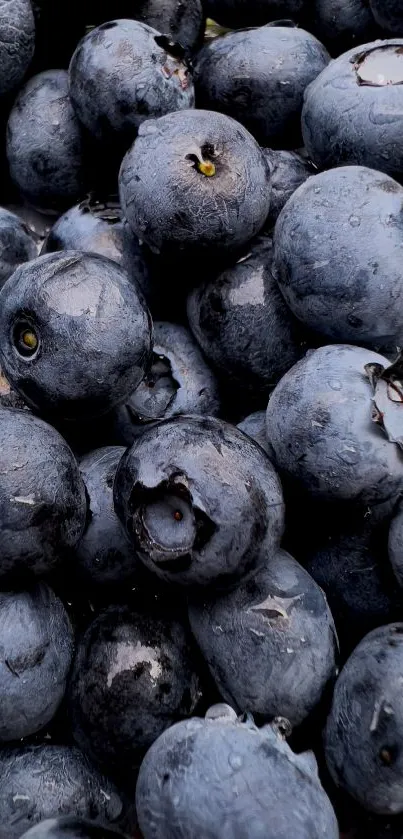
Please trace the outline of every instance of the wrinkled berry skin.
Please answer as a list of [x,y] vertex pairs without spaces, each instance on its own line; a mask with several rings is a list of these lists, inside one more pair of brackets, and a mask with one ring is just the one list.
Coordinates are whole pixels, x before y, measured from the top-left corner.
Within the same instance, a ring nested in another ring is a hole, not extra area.
[[10,92],[22,82],[34,54],[35,40],[35,23],[31,4],[29,0],[1,0],[0,5],[0,97]]
[[379,351],[388,350],[393,354],[403,341],[403,326],[396,301],[403,293],[403,277],[401,269],[401,252],[403,240],[403,225],[401,218],[403,186],[380,172],[363,167],[346,166],[327,171],[309,179],[288,201],[277,221],[274,236],[275,251],[274,272],[285,300],[295,315],[309,328],[333,341],[366,345]]
[[400,0],[369,0],[370,9],[376,21],[386,34],[392,37],[397,36],[401,37],[403,34],[403,12]]
[[315,0],[314,9],[314,30],[316,35],[328,48],[332,56],[337,56],[358,44],[364,44],[373,40],[381,34],[375,23],[374,18],[367,0]]
[[222,25],[233,29],[254,26],[261,26],[271,21],[290,19],[297,20],[305,8],[305,0],[206,0],[205,6],[208,16]]
[[389,560],[391,564],[394,575],[400,587],[403,587],[403,504],[400,503],[391,521],[389,531],[388,546]]
[[402,744],[403,719],[401,699],[401,685],[403,677],[403,623],[394,623],[374,630],[363,639],[349,658],[336,683],[331,710],[328,718],[324,737],[325,753],[327,765],[336,784],[343,787],[369,811],[381,814],[391,815],[403,812],[403,796],[402,791],[403,761]]
[[249,253],[219,275],[195,288],[188,297],[187,310],[190,328],[209,362],[220,374],[227,387],[237,394],[239,389],[247,395],[251,401],[266,404],[269,392],[282,376],[300,357],[302,353],[298,322],[294,319],[285,303],[272,273],[273,245],[270,237],[261,237],[251,245]]
[[94,822],[72,816],[67,816],[54,819],[47,819],[24,833],[21,839],[120,839],[124,839],[123,834],[112,829],[106,828]]
[[[386,41],[375,41],[352,49],[330,63],[316,79],[306,88],[302,116],[302,132],[305,145],[310,156],[316,165],[322,169],[327,169],[345,164],[366,166],[384,172],[400,181],[403,176],[403,142],[399,120],[394,116],[401,112],[403,105],[403,60],[400,52],[403,46],[402,38]],[[390,72],[397,81],[390,83],[376,81],[381,74],[388,81]]]
[[373,392],[365,370],[365,364],[378,363],[387,368],[388,362],[384,357],[363,348],[346,345],[331,345],[311,351],[283,377],[273,392],[266,412],[266,433],[274,451],[275,463],[280,471],[295,481],[307,492],[318,498],[354,502],[358,505],[379,505],[385,501],[396,501],[403,487],[402,458],[399,446],[391,442],[372,419]]
[[[241,248],[262,228],[270,209],[270,191],[269,172],[263,153],[252,136],[241,125],[225,115],[210,111],[188,110],[169,114],[143,125],[134,144],[122,161],[119,178],[120,197],[124,213],[133,231],[155,251],[169,254],[185,250],[197,253],[220,254]],[[206,161],[214,166],[214,174],[208,176],[198,169]]]
[[298,28],[262,26],[231,33],[214,39],[201,50],[195,62],[195,79],[196,101],[198,107],[219,111],[237,120],[247,128],[260,144],[276,148],[297,148],[301,143],[301,127],[300,120],[303,102],[303,93],[308,84],[320,74],[330,60],[326,50],[313,35]]
[[13,749],[3,749],[0,753],[0,839],[19,839],[24,831],[43,820],[73,813],[79,818],[90,818],[102,824],[117,823],[123,809],[123,805],[113,785],[93,767],[78,749],[62,745],[42,745],[42,746]]
[[[116,18],[123,19],[134,18],[164,34],[170,35],[173,41],[180,45],[188,52],[192,52],[202,40],[204,32],[205,18],[201,0],[150,0],[125,0],[117,0],[113,6],[113,12]],[[91,0],[91,20],[97,24],[110,20],[111,9],[109,0]]]
[[[151,319],[141,294],[120,266],[101,256],[73,251],[64,251],[43,256],[19,268],[6,283],[0,293],[0,355],[6,376],[31,406],[46,414],[65,419],[76,419],[105,413],[126,399],[142,379],[152,346]],[[36,351],[28,354],[20,345],[20,335],[33,330],[37,341]]]
[[0,208],[0,288],[17,267],[21,263],[29,261],[33,259],[37,256],[37,245],[26,224],[15,214],[3,208]]
[[183,326],[166,322],[154,322],[154,346],[152,362],[143,380],[136,389],[123,409],[125,416],[120,418],[119,426],[124,437],[125,445],[129,446],[148,426],[157,421],[188,413],[213,416],[219,413],[220,401],[217,381],[214,374],[207,365],[201,352],[189,331]]
[[0,592],[0,644],[2,651],[2,659],[0,663],[0,743],[17,740],[35,733],[50,722],[63,698],[73,653],[73,634],[69,619],[62,603],[47,585],[41,584],[22,592],[8,591]]
[[155,742],[147,754],[140,769],[136,792],[136,802],[140,828],[144,839],[175,839],[179,836],[195,839],[204,836],[214,839],[301,839],[338,839],[339,835],[335,814],[318,778],[315,758],[311,752],[295,755],[269,726],[259,730],[249,721],[245,723],[219,716],[205,719],[195,718],[175,724]]
[[256,411],[243,419],[236,427],[260,445],[269,456],[271,455],[271,448],[266,436],[266,411]]
[[191,628],[215,681],[221,696],[241,713],[250,712],[264,721],[277,716],[285,717],[293,726],[299,725],[318,705],[327,686],[335,676],[337,640],[332,616],[322,591],[304,569],[287,553],[280,551],[267,565],[251,578],[243,582],[235,589],[210,598],[195,600],[190,604],[189,613]]
[[200,697],[199,680],[194,668],[194,652],[190,644],[190,637],[182,623],[156,611],[132,611],[125,607],[111,607],[92,623],[78,644],[69,693],[69,704],[74,737],[84,751],[111,772],[127,777],[127,772],[133,772],[144,752],[169,725],[193,712]]
[[85,199],[78,205],[71,208],[58,219],[50,231],[42,249],[42,253],[49,253],[64,250],[72,250],[96,253],[114,261],[119,264],[140,287],[148,302],[149,294],[149,274],[146,262],[139,241],[131,232],[127,223],[123,218],[119,205],[108,202],[104,203]]
[[80,42],[71,60],[69,71],[71,99],[80,121],[96,139],[106,141],[119,138],[127,147],[136,135],[140,125],[147,119],[159,117],[172,111],[193,107],[194,103],[193,83],[187,65],[176,56],[176,51],[169,46],[169,38],[159,43],[161,36],[159,32],[138,21],[121,19],[108,22],[90,31]]
[[77,543],[84,529],[86,514],[85,490],[76,461],[66,442],[53,427],[25,411],[0,408],[0,444],[1,458],[0,481],[0,577],[17,577],[19,581],[28,573],[42,575],[52,570]]
[[216,419],[193,416],[180,416],[155,426],[143,434],[121,460],[116,476],[114,490],[115,508],[141,559],[150,570],[162,579],[185,586],[204,585],[237,579],[256,565],[260,550],[265,550],[270,557],[278,548],[283,529],[284,513],[281,485],[272,465],[260,447],[231,425]]
[[118,446],[99,448],[80,459],[80,470],[87,491],[89,512],[87,526],[75,552],[75,560],[78,573],[90,586],[95,585],[134,585],[137,577],[142,566],[136,558],[131,545],[114,511],[113,500],[113,483],[118,464],[126,449]]
[[85,186],[84,146],[81,128],[73,109],[69,96],[67,71],[61,70],[49,70],[32,77],[20,91],[11,111],[7,127],[7,157],[12,179],[25,198],[34,205],[49,211],[59,210],[72,204],[81,196]]
[[267,148],[262,149],[270,169],[271,181],[271,203],[269,215],[265,226],[270,228],[274,225],[281,211],[295,190],[311,176],[316,173],[316,168],[308,161],[295,151],[278,150]]

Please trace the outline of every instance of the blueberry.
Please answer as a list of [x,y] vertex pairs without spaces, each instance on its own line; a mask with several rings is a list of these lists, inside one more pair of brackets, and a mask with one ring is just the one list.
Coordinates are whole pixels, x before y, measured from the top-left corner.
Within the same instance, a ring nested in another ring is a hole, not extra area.
[[232,28],[243,28],[253,26],[261,26],[267,22],[282,19],[289,19],[298,20],[305,8],[306,0],[206,0],[205,4],[208,16],[222,25]]
[[261,446],[270,457],[272,453],[270,445],[266,437],[266,415],[265,411],[256,411],[243,419],[237,426],[237,428],[246,434]]
[[213,373],[207,365],[196,343],[186,328],[181,325],[161,322],[155,322],[154,327],[154,349],[151,364],[144,379],[138,386],[126,404],[125,411],[126,417],[119,422],[124,436],[126,445],[130,445],[149,425],[157,421],[188,413],[214,416],[219,412],[220,402],[217,382]]
[[195,839],[204,836],[210,839],[311,839],[338,839],[339,835],[336,818],[330,803],[319,782],[315,759],[312,753],[295,755],[268,725],[259,731],[250,721],[243,723],[222,712],[220,707],[218,715],[214,710],[205,720],[198,718],[176,724],[158,738],[147,754],[140,769],[136,792],[136,802],[140,828],[144,839],[175,839],[179,836]]
[[43,256],[19,268],[6,283],[0,293],[0,356],[7,377],[29,404],[43,412],[66,419],[102,414],[125,400],[142,379],[152,346],[150,317],[142,296],[123,269],[105,257],[73,251],[65,251]]
[[58,210],[70,205],[81,196],[85,183],[84,152],[83,136],[69,97],[67,72],[63,70],[49,70],[31,78],[20,91],[11,111],[7,127],[7,155],[11,177],[20,191],[32,204],[47,210]]
[[171,111],[192,107],[194,103],[193,83],[186,63],[178,57],[169,40],[161,37],[157,30],[137,21],[121,19],[109,22],[93,29],[80,42],[72,58],[69,71],[70,83],[70,94],[78,117],[91,134],[99,140],[110,141],[114,139],[128,146],[145,120],[161,116]]
[[272,189],[270,212],[267,221],[268,226],[273,226],[284,206],[296,189],[312,175],[316,173],[316,169],[311,163],[295,151],[275,150],[268,148],[264,148],[263,152],[269,165],[271,173],[271,185]]
[[[310,352],[281,379],[268,402],[266,432],[275,454],[275,462],[280,472],[291,478],[312,495],[324,499],[354,502],[362,507],[396,500],[403,487],[402,455],[398,444],[381,431],[380,412],[375,410],[370,370],[366,365],[380,365],[382,370],[389,363],[382,356],[359,347],[345,345],[323,346]],[[382,405],[388,421],[389,412],[393,411],[393,399],[386,397],[386,404]]]
[[209,255],[241,248],[261,229],[268,215],[270,204],[270,188],[268,168],[262,152],[256,142],[245,128],[227,116],[210,111],[188,110],[166,115],[141,127],[137,140],[123,159],[119,177],[121,202],[123,210],[134,233],[157,252],[179,252],[184,249],[197,253],[208,250]]
[[403,774],[403,762],[402,743],[403,720],[401,700],[401,685],[403,678],[403,623],[394,623],[374,630],[363,639],[351,655],[337,680],[324,737],[326,761],[334,781],[345,789],[367,809],[376,813],[392,815],[403,812],[402,778]]
[[193,712],[200,697],[200,684],[194,665],[194,652],[190,644],[190,635],[179,620],[163,613],[157,603],[156,608],[132,609],[124,607],[111,607],[92,623],[78,644],[69,693],[69,704],[74,736],[78,744],[110,772],[126,777],[134,770],[144,752],[169,725]]
[[375,41],[362,46],[355,47],[330,63],[306,89],[302,118],[302,131],[306,147],[313,161],[322,169],[343,164],[354,164],[368,166],[386,173],[400,180],[403,175],[403,144],[398,116],[403,108],[403,40],[396,39],[388,41]]
[[110,781],[98,773],[78,749],[62,745],[42,745],[42,746],[8,749],[1,749],[0,757],[0,839],[19,839],[24,832],[42,820],[74,813],[77,818],[90,818],[103,824],[116,823],[121,815],[123,807],[122,801]]
[[139,575],[139,562],[134,555],[132,547],[114,511],[113,502],[113,483],[118,463],[125,452],[125,448],[112,446],[96,450],[83,457],[80,462],[80,470],[87,490],[89,511],[86,529],[75,551],[76,566],[79,574],[88,585],[121,586],[134,585]]
[[0,207],[0,288],[17,267],[20,264],[31,260],[37,256],[37,245],[27,225],[14,213]]
[[[202,39],[204,32],[205,17],[201,0],[140,0],[133,3],[133,0],[117,0],[113,6],[113,11],[116,18],[126,19],[133,18],[169,36],[179,49],[179,44],[188,52],[193,51],[199,44]],[[90,7],[87,17],[98,24],[105,21],[109,21],[111,12],[109,0],[91,0]]]
[[119,833],[112,829],[106,828],[94,822],[72,816],[47,819],[24,833],[21,839],[119,839],[123,839],[123,834]]
[[377,23],[383,30],[391,36],[403,36],[403,12],[400,0],[369,0],[370,8]]
[[0,9],[0,96],[10,92],[22,82],[34,54],[35,40],[35,26],[32,8],[30,0],[1,0]]
[[119,203],[110,201],[104,202],[88,198],[78,205],[71,208],[58,219],[50,231],[42,249],[42,253],[48,253],[63,250],[72,250],[96,253],[116,262],[125,269],[134,282],[138,284],[148,300],[150,293],[149,286],[150,282],[147,264],[138,239],[131,232],[127,223],[123,218]]
[[29,736],[47,725],[53,717],[64,695],[67,677],[73,655],[73,633],[67,614],[61,602],[47,585],[41,584],[22,592],[14,591],[1,591],[0,596],[0,645],[2,652],[0,666],[0,739],[2,743]]
[[402,186],[380,172],[357,166],[347,166],[334,169],[311,178],[296,191],[284,208],[277,221],[274,238],[275,248],[274,270],[283,294],[292,311],[307,327],[335,341],[368,345],[374,349],[393,352],[402,344],[403,330],[397,301],[403,293],[403,277],[401,269],[401,252],[403,241],[403,226],[401,222]]
[[260,549],[270,556],[277,550],[283,529],[283,501],[280,483],[270,461],[260,447],[231,425],[212,418],[180,416],[156,425],[141,436],[122,458],[115,479],[115,508],[140,557],[149,569],[162,579],[184,585],[204,585],[239,577],[256,565]]
[[272,241],[269,237],[261,237],[250,246],[249,253],[218,276],[206,281],[191,292],[188,300],[187,309],[190,328],[210,363],[221,375],[227,387],[238,397],[239,389],[248,399],[249,403],[266,403],[269,392],[281,377],[301,356],[301,338],[297,324],[285,303],[272,273],[273,250]]
[[242,582],[235,590],[190,602],[189,613],[191,628],[206,660],[222,697],[240,712],[248,712],[267,720],[277,716],[285,717],[293,726],[300,724],[320,702],[326,688],[335,676],[335,659],[337,640],[332,617],[323,593],[311,577],[289,554],[281,551],[261,570],[252,578]]
[[19,579],[27,573],[43,574],[53,569],[77,543],[84,529],[86,513],[85,491],[78,467],[71,451],[61,436],[49,425],[24,411],[0,408],[0,444],[1,458],[0,481],[0,576],[16,575]]
[[327,66],[329,56],[326,50],[313,35],[298,28],[262,26],[256,29],[247,29],[216,38],[206,45],[198,55],[195,64],[195,85],[197,106],[219,111],[236,119],[246,127],[261,144],[278,148],[295,148],[301,144],[301,128],[300,121],[305,87]]
[[371,9],[367,0],[315,0],[314,11],[315,32],[320,39],[328,48],[332,55],[338,55],[358,44],[364,44],[372,40],[379,34]]

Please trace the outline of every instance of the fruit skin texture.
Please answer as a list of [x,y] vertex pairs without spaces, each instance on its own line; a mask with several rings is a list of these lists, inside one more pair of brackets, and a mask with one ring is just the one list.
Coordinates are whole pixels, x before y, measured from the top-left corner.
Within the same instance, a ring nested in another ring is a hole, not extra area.
[[90,818],[103,824],[116,823],[121,815],[123,805],[113,784],[98,772],[78,749],[62,745],[43,745],[35,747],[26,747],[11,749],[2,749],[0,753],[0,839],[19,839],[23,832],[42,820],[75,813],[77,817]]
[[131,232],[127,223],[123,218],[119,206],[108,202],[102,203],[85,199],[77,205],[71,208],[56,221],[49,233],[42,249],[42,254],[65,250],[72,250],[96,253],[116,262],[127,272],[134,283],[139,285],[148,302],[150,281],[148,269],[139,241]]
[[[142,379],[152,346],[152,330],[151,319],[142,295],[119,266],[104,257],[72,251],[46,255],[20,267],[6,283],[0,293],[0,355],[6,376],[31,406],[47,414],[69,419],[102,414],[124,401]],[[22,357],[15,345],[15,325],[26,321],[36,332],[40,346],[32,356]]]
[[138,21],[121,19],[108,22],[90,31],[80,42],[72,57],[69,72],[71,99],[78,117],[82,123],[95,138],[106,141],[121,138],[128,146],[144,121],[177,110],[194,106],[193,82],[185,63],[172,54],[164,41],[159,46],[160,32]]
[[198,677],[194,668],[194,652],[190,644],[191,640],[182,623],[171,617],[149,609],[135,611],[125,607],[111,607],[94,621],[79,642],[69,690],[69,705],[74,738],[81,747],[110,773],[114,772],[128,779],[127,773],[134,771],[145,751],[165,729],[175,721],[193,713],[200,695]]
[[239,389],[253,401],[266,403],[269,392],[281,377],[302,356],[301,339],[298,322],[294,319],[284,301],[272,272],[273,250],[272,239],[263,235],[252,243],[248,254],[219,275],[196,287],[188,296],[187,309],[190,328],[211,365],[221,376],[224,383],[238,396]]
[[[374,51],[378,52],[379,64],[376,72],[383,72],[387,78],[389,69],[388,58],[384,51],[394,47],[397,51],[403,47],[403,39],[393,39],[388,41],[376,41],[353,48],[330,63],[323,71],[306,89],[302,114],[302,132],[305,145],[312,160],[322,169],[327,169],[345,164],[354,164],[372,167],[400,180],[403,175],[403,143],[398,116],[403,108],[403,84],[368,84],[360,82],[359,74],[363,75],[365,71],[365,61],[360,65],[362,57]],[[399,78],[403,80],[403,61],[402,65]]]
[[316,168],[308,161],[295,151],[279,150],[268,148],[263,148],[262,150],[269,165],[270,171],[270,176],[272,190],[271,195],[271,204],[266,226],[270,227],[274,225],[281,211],[295,190],[311,176],[316,174]]
[[[119,177],[120,198],[124,213],[133,231],[155,251],[164,252],[187,250],[198,252],[208,251],[209,255],[241,248],[262,228],[270,209],[270,194],[269,171],[262,152],[254,139],[244,127],[225,115],[210,111],[189,110],[169,114],[157,120],[149,121],[142,126],[136,141],[123,160]],[[213,176],[205,176],[197,167],[206,161],[214,163],[215,171]]]
[[336,683],[332,704],[325,731],[324,740],[326,761],[334,781],[345,789],[369,811],[381,814],[391,815],[403,812],[402,778],[403,774],[403,762],[401,746],[403,723],[401,700],[401,686],[403,675],[403,624],[395,623],[377,628],[367,635],[355,649],[345,665]]
[[287,203],[277,221],[274,236],[275,249],[274,272],[286,301],[296,317],[312,330],[335,341],[365,345],[394,354],[403,341],[403,327],[397,302],[403,294],[403,274],[401,266],[401,252],[403,241],[403,226],[401,222],[402,186],[382,173],[360,166],[345,166],[322,173],[311,178],[297,190]]
[[220,718],[204,720],[196,717],[169,728],[151,747],[141,766],[136,791],[136,802],[140,828],[144,839],[174,839],[181,835],[194,839],[202,835],[214,839],[288,839],[339,839],[337,822],[330,803],[319,782],[315,758],[311,752],[297,755],[267,726],[259,731],[250,721],[244,723]]
[[206,8],[208,16],[222,25],[231,28],[242,28],[253,26],[261,26],[271,21],[288,19],[297,20],[304,9],[306,0],[251,0],[206,0]]
[[47,819],[24,833],[21,839],[120,839],[124,839],[123,834],[96,824],[95,822],[70,816],[53,819]]
[[243,582],[235,589],[214,597],[195,600],[189,606],[190,625],[222,697],[240,712],[250,712],[261,720],[269,720],[277,716],[285,717],[293,726],[299,725],[319,703],[326,687],[335,678],[337,639],[333,620],[324,594],[307,572],[287,552],[281,551],[251,578]]
[[[179,43],[188,52],[193,51],[202,40],[204,32],[205,18],[201,0],[135,0],[119,0],[114,3],[113,10],[115,17],[123,19],[134,18],[164,34],[169,34],[174,42]],[[97,23],[110,20],[111,10],[109,0],[93,0],[94,9],[91,8],[91,19]]]
[[152,363],[143,380],[132,394],[126,405],[121,408],[122,415],[119,419],[119,425],[126,446],[130,446],[153,422],[179,415],[190,413],[214,416],[220,412],[220,399],[217,381],[214,374],[207,364],[198,346],[190,332],[183,326],[160,321],[154,323],[154,347]]
[[10,92],[21,83],[33,56],[35,44],[35,23],[31,3],[27,0],[1,0],[0,5],[0,96]]
[[53,427],[27,412],[8,408],[0,408],[0,443],[1,459],[0,482],[0,577],[17,577],[19,584],[29,574],[42,575],[52,570],[76,544],[81,536],[85,526],[86,510],[85,490],[76,461],[66,442]]
[[125,451],[125,447],[112,446],[101,448],[91,452],[80,459],[80,471],[87,489],[89,513],[86,529],[75,551],[75,563],[78,574],[89,586],[123,586],[134,585],[143,567],[136,558],[131,545],[115,513],[113,503],[113,482],[118,464]]
[[261,446],[268,455],[271,456],[271,447],[266,437],[266,411],[257,411],[244,418],[241,422],[237,424],[237,428],[252,439]]
[[373,391],[364,369],[366,364],[378,363],[385,367],[389,363],[384,357],[363,348],[346,345],[331,345],[311,351],[282,378],[270,398],[266,416],[266,433],[274,451],[276,468],[299,484],[306,492],[323,499],[356,502],[359,506],[380,504],[384,501],[396,501],[402,489],[402,455],[399,446],[389,441],[372,419]]
[[85,187],[84,144],[81,128],[73,109],[69,96],[67,71],[61,70],[48,70],[33,77],[21,89],[11,110],[7,126],[7,156],[11,177],[22,194],[34,205],[49,210],[59,210],[70,205],[79,198]]
[[197,107],[220,111],[237,120],[247,128],[260,144],[276,148],[295,148],[301,145],[301,127],[300,120],[303,103],[303,94],[306,87],[326,66],[330,58],[325,48],[313,35],[298,28],[263,26],[259,28],[230,33],[213,40],[202,49],[195,60],[195,86]]
[[63,698],[73,653],[73,632],[68,616],[62,603],[48,586],[42,583],[23,592],[7,591],[0,592],[0,643],[2,651],[2,660],[0,664],[0,739],[2,743],[20,739],[38,731],[50,722]]
[[19,216],[5,209],[0,207],[0,288],[17,267],[21,263],[34,259],[37,255],[37,246],[28,228],[20,218]]
[[115,508],[141,559],[150,570],[162,579],[181,585],[207,585],[237,579],[256,566],[260,549],[270,556],[278,549],[284,526],[284,508],[280,482],[269,460],[260,447],[231,425],[216,419],[193,416],[181,416],[161,423],[143,434],[126,453],[119,464],[114,487]]

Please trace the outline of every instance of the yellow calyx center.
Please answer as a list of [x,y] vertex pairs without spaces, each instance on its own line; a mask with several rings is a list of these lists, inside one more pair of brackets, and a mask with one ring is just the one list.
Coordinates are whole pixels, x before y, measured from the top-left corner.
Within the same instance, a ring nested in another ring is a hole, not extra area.
[[201,161],[197,163],[197,167],[198,171],[207,177],[213,177],[216,172],[216,168],[213,162],[209,161]]
[[27,348],[32,349],[36,349],[38,342],[37,338],[34,332],[29,330],[25,330],[22,334],[21,338],[22,342]]

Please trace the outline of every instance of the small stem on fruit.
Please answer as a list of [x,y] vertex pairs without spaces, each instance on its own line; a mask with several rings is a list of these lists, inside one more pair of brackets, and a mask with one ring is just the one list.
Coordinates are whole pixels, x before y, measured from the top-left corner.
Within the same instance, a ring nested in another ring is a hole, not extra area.
[[216,168],[213,162],[209,161],[199,161],[197,164],[198,171],[207,177],[213,177],[216,172]]

